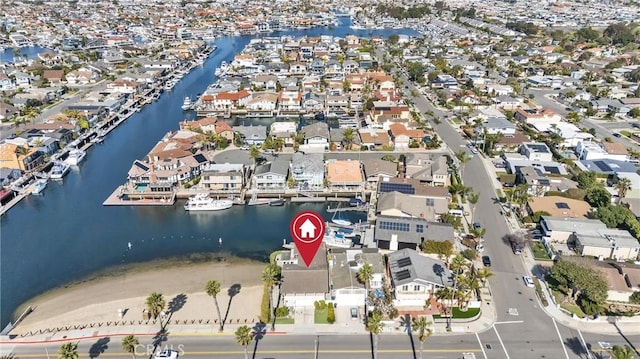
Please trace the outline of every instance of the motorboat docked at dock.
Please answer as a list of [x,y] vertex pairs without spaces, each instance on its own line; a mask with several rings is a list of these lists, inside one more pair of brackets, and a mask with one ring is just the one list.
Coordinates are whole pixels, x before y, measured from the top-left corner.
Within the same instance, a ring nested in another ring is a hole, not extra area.
[[48,180],[45,178],[40,178],[42,179],[37,179],[34,184],[31,194],[36,195],[41,193],[46,187],[48,183]]
[[193,103],[190,97],[186,96],[188,97],[185,97],[183,103],[181,107],[183,111],[187,111],[193,108]]
[[52,179],[61,179],[69,172],[70,166],[68,163],[61,161],[54,161],[52,169],[51,169],[49,177]]
[[80,149],[75,148],[71,150],[65,162],[69,164],[69,165],[76,166],[86,157],[86,152]]
[[233,200],[225,200],[215,199],[211,198],[208,194],[200,193],[190,197],[184,207],[185,211],[214,211],[223,210],[233,207]]

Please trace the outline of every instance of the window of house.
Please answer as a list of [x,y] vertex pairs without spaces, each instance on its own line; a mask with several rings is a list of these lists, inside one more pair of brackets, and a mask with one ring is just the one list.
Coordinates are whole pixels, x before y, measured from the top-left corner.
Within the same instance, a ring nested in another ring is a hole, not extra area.
[[414,288],[413,288],[415,292],[419,292],[420,290],[420,285],[414,285]]
[[408,292],[408,285],[404,285],[403,287],[402,285],[402,291],[406,292],[407,290]]
[[435,203],[433,198],[426,198],[426,206],[432,207],[436,204]]
[[416,232],[419,233],[423,233],[424,231],[424,225],[422,224],[416,224]]

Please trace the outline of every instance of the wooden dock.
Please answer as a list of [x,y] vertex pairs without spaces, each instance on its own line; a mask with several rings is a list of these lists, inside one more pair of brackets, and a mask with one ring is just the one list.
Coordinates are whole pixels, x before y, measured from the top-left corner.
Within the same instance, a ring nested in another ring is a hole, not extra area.
[[125,186],[119,186],[103,203],[104,206],[172,206],[175,202],[176,198],[175,193],[168,195],[159,195],[154,197],[146,196],[135,196],[125,195],[126,193]]

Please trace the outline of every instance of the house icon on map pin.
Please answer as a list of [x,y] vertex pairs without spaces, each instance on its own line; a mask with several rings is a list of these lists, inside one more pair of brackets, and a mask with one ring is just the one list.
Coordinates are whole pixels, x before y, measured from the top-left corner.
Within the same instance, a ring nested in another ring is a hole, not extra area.
[[300,226],[300,237],[303,238],[314,238],[315,236],[315,232],[317,228],[309,219],[306,219],[304,223]]

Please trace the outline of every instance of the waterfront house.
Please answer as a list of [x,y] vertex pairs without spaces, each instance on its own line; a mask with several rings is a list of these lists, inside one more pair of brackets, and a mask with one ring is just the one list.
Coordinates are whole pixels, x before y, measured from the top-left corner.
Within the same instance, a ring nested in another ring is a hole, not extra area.
[[245,106],[251,98],[251,93],[247,90],[242,90],[238,91],[234,91],[230,92],[226,91],[219,92],[212,94],[207,94],[202,96],[202,102],[204,106],[204,110],[208,110],[229,111],[233,109],[236,109],[241,106]]
[[8,186],[12,183],[21,178],[22,174],[21,170],[16,168],[12,168],[0,167],[0,187],[4,187]]
[[170,132],[161,139],[147,155],[148,162],[153,163],[169,159],[185,157],[191,155],[195,144],[199,141],[200,134],[190,131],[180,130],[178,131]]
[[216,164],[210,163],[203,168],[200,182],[198,183],[197,188],[201,189],[205,189],[214,194],[223,195],[239,195],[245,186],[247,170],[246,166],[242,164]]
[[360,161],[352,160],[329,160],[326,165],[327,173],[327,182],[329,190],[333,192],[359,192],[364,190],[364,185],[365,183]]
[[264,191],[274,191],[283,192],[287,187],[287,182],[289,170],[289,162],[283,159],[277,158],[272,161],[261,165],[256,166],[253,176],[253,189]]
[[179,129],[185,131],[199,132],[206,133],[215,133],[215,125],[219,120],[215,117],[203,117],[205,118],[200,118],[196,120],[188,120],[179,122]]
[[425,240],[446,241],[454,242],[454,230],[453,226],[447,223],[432,222],[428,221],[424,218],[404,217],[378,215],[376,221],[374,239],[378,248],[388,250],[394,251],[407,248],[417,250]]
[[44,155],[36,148],[31,148],[27,146],[21,146],[11,143],[2,143],[0,146],[0,168],[4,168],[17,169],[23,171],[32,171],[44,163]]
[[386,178],[392,178],[397,176],[398,172],[398,163],[391,161],[373,158],[361,159],[361,161],[366,180],[366,188],[372,190],[378,188],[378,182]]
[[322,154],[295,152],[292,157],[290,173],[298,189],[305,190],[322,190],[324,186],[325,166]]
[[370,290],[378,290],[382,288],[385,269],[383,258],[376,248],[365,248],[353,249],[331,248],[331,254],[328,259],[329,265],[329,272],[331,287],[331,301],[339,307],[363,307],[365,303],[367,292],[366,294],[365,284],[358,279],[357,274],[361,267],[366,264],[370,265],[372,269],[372,277],[369,283]]
[[247,117],[271,117],[275,116],[275,111],[277,107],[278,100],[279,94],[272,92],[253,93],[251,99],[246,102],[245,108],[247,111]]
[[291,91],[281,90],[278,98],[279,106],[279,110],[280,114],[284,114],[289,113],[297,115],[301,109],[302,97],[301,93],[298,91]]
[[406,248],[387,254],[387,276],[391,281],[393,300],[394,306],[405,310],[414,308],[418,310],[423,310],[425,303],[428,303],[438,289],[453,286],[453,275],[449,270],[447,265],[442,261],[422,255],[414,250]]
[[29,147],[37,148],[45,156],[50,156],[56,153],[60,148],[58,140],[54,138],[48,136],[42,135],[31,137],[29,139]]
[[328,124],[324,122],[316,122],[316,123],[302,127],[301,131],[304,135],[304,144],[300,146],[300,150],[307,151],[324,151],[329,149],[329,131]]
[[296,122],[275,122],[270,125],[269,131],[269,135],[274,139],[282,139],[284,143],[284,148],[290,150],[294,149],[297,124]]
[[107,84],[106,89],[111,92],[123,94],[131,97],[139,92],[142,87],[138,82],[132,80],[126,79],[117,79]]
[[308,91],[303,95],[302,102],[302,107],[305,111],[310,112],[323,112],[325,108],[326,94],[314,91]]
[[254,145],[259,147],[263,144],[267,137],[267,130],[266,126],[260,125],[255,126],[234,126],[233,129],[234,132],[239,133],[243,140],[243,143],[250,146]]
[[450,184],[450,174],[446,156],[440,155],[434,158],[433,156],[416,153],[407,157],[405,161],[405,177],[418,180],[420,183],[433,186],[448,187]]
[[329,273],[326,250],[326,246],[322,243],[308,267],[304,264],[297,250],[296,246],[291,246],[290,250],[280,254],[278,260],[282,264],[280,293],[282,296],[283,306],[292,308],[313,307],[315,301],[328,300],[329,286]]

